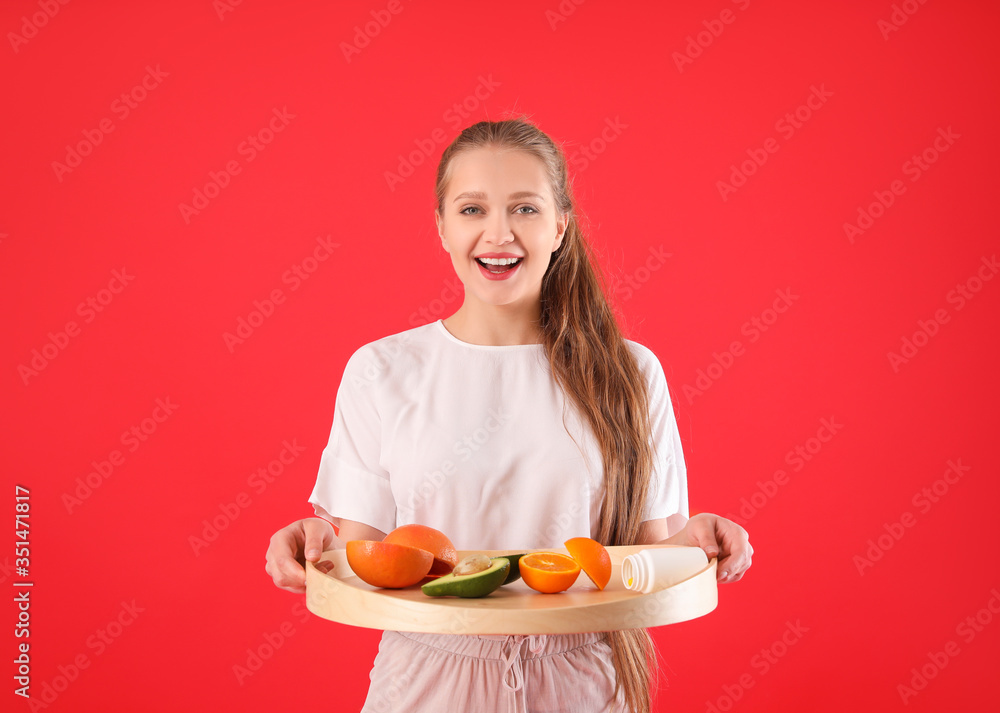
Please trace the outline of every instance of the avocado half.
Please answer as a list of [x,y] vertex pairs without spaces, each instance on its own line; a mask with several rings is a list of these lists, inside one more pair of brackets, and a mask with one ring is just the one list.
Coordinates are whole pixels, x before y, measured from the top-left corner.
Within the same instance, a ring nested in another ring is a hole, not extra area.
[[473,598],[486,596],[504,584],[511,568],[510,560],[504,557],[492,558],[491,566],[487,569],[473,574],[462,575],[446,574],[420,586],[423,593],[429,596],[455,596],[467,598]]
[[502,557],[495,557],[491,559],[507,559],[510,563],[510,568],[506,579],[503,583],[503,585],[509,584],[516,581],[521,578],[519,570],[519,560],[527,553],[520,553],[522,554],[510,555],[506,555]]

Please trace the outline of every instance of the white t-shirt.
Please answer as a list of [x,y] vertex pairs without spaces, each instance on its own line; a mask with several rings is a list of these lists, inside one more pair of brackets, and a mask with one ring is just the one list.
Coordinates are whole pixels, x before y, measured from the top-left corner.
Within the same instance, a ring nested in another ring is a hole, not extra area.
[[[420,523],[443,531],[459,550],[498,549],[536,549],[559,546],[573,536],[597,537],[603,494],[603,460],[589,424],[553,379],[542,344],[499,346],[475,345],[458,340],[439,320],[365,344],[348,360],[337,395],[330,438],[321,458],[317,481],[309,500],[318,515],[340,526],[340,518],[361,522],[387,533],[403,524]],[[676,423],[663,370],[653,351],[627,339],[649,384],[655,464],[643,520],[667,518],[670,535],[680,530],[688,518],[686,470]]]

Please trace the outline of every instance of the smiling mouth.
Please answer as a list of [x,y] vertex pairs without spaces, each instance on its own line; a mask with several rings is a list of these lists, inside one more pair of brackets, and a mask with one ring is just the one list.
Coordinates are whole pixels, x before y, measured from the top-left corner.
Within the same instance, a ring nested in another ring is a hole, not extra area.
[[478,264],[493,274],[503,274],[518,266],[523,260],[523,258],[518,258],[514,262],[504,265],[496,265],[479,258],[474,258]]

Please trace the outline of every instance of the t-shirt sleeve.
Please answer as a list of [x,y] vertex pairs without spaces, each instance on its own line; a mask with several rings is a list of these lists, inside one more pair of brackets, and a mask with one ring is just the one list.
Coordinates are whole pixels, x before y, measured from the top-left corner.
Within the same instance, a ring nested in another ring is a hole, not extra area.
[[648,385],[651,433],[654,450],[654,466],[642,521],[667,518],[669,537],[684,527],[689,515],[687,480],[686,469],[679,432],[664,372],[656,355],[646,347],[641,347],[640,364],[645,371]]
[[328,519],[339,528],[341,518],[363,523],[387,533],[395,528],[396,508],[388,473],[381,465],[382,428],[376,398],[378,369],[372,371],[371,366],[377,363],[370,349],[363,347],[353,354],[346,365],[336,397],[332,428],[328,443],[322,453],[317,479],[309,500],[318,516]]

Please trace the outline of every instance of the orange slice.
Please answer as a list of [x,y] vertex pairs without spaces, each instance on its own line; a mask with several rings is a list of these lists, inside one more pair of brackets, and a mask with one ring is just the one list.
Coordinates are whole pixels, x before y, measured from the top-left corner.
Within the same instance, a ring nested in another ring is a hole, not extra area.
[[360,579],[373,586],[387,588],[403,588],[420,582],[430,570],[434,560],[431,553],[422,549],[399,544],[365,540],[354,540],[347,542],[346,551],[349,566]]
[[458,561],[456,549],[448,537],[439,530],[421,524],[408,524],[396,528],[386,535],[382,542],[405,545],[426,550],[431,553],[434,559],[430,572],[431,575],[438,576],[450,573]]
[[603,590],[611,579],[612,567],[610,556],[605,547],[598,542],[588,537],[574,537],[564,543],[572,558],[580,565],[584,572],[599,589]]
[[575,582],[581,570],[580,565],[572,558],[562,554],[547,552],[538,552],[525,555],[519,560],[519,568],[522,579],[531,588],[544,593],[553,593],[565,591]]

